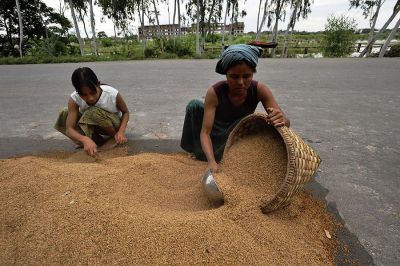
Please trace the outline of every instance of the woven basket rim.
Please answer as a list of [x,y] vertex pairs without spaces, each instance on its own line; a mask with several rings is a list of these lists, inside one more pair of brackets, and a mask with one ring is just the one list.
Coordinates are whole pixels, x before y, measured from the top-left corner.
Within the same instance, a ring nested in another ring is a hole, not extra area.
[[268,212],[290,204],[291,198],[295,196],[299,190],[299,185],[294,183],[302,181],[307,182],[310,177],[306,180],[299,180],[302,176],[300,175],[298,166],[296,163],[296,156],[295,145],[299,143],[301,147],[306,145],[310,152],[317,157],[317,163],[319,166],[320,159],[318,155],[303,141],[299,137],[299,139],[291,137],[295,133],[285,126],[277,127],[268,124],[267,119],[267,114],[263,113],[254,113],[243,118],[235,127],[230,134],[226,143],[224,154],[229,151],[229,150],[235,142],[235,136],[240,129],[253,121],[258,121],[266,124],[268,130],[276,130],[282,139],[286,149],[287,163],[285,176],[281,183],[275,195],[264,200],[261,205],[262,212]]

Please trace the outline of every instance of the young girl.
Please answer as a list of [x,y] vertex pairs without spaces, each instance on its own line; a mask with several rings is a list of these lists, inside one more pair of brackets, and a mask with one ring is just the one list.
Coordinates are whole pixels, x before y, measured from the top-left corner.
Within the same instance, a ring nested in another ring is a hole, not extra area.
[[107,139],[102,136],[113,137],[118,145],[127,142],[125,132],[129,118],[129,112],[126,104],[119,92],[115,88],[100,83],[94,72],[89,67],[83,67],[75,70],[72,75],[72,83],[76,91],[71,94],[68,103],[68,107],[61,110],[54,128],[62,133],[79,145],[82,145],[88,155],[93,156],[97,153],[97,145],[103,145]]

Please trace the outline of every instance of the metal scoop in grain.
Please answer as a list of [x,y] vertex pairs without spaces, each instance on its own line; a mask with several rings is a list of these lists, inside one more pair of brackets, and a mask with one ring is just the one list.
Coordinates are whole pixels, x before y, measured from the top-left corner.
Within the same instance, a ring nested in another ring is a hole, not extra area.
[[210,202],[215,206],[219,206],[224,204],[224,198],[223,194],[219,188],[212,174],[211,170],[207,170],[207,171],[204,175],[202,181],[202,185],[206,195]]

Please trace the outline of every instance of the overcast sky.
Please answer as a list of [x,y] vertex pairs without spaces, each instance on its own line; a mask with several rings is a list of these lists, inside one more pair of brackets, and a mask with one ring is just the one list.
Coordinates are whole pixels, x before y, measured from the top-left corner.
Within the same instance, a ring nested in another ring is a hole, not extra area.
[[[358,24],[358,28],[369,28],[369,24],[368,19],[364,19],[361,9],[353,9],[349,10],[349,0],[314,0],[314,4],[310,7],[312,11],[306,20],[300,20],[296,25],[295,30],[303,31],[318,31],[323,30],[328,16],[343,14],[354,18]],[[241,4],[240,8],[244,8],[248,15],[238,20],[245,22],[245,32],[256,31],[257,16],[259,0],[247,0],[243,6],[243,0],[238,2]],[[107,35],[112,36],[113,34],[113,25],[111,21],[106,18],[103,18],[103,22],[100,21],[102,15],[99,7],[95,7],[96,27],[96,31],[105,31]],[[386,0],[383,5],[380,12],[377,23],[377,28],[380,28],[390,16],[396,0]],[[160,24],[169,24],[167,5],[163,4],[158,7],[161,13]],[[59,11],[59,0],[43,0],[48,5]],[[137,33],[138,22],[132,22],[131,29],[133,33]],[[395,25],[396,20],[400,18],[400,13],[389,27],[390,28]],[[280,23],[279,29],[282,29],[286,27],[286,23]],[[173,10],[173,0],[168,0],[171,4],[171,17]],[[65,14],[72,21],[69,10],[67,10]],[[185,11],[180,10],[183,14]]]

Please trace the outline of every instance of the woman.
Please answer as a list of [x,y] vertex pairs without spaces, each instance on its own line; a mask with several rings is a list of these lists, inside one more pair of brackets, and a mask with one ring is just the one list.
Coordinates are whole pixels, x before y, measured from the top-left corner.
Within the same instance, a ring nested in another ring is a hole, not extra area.
[[256,71],[258,60],[262,53],[262,49],[251,45],[240,44],[230,46],[224,51],[216,67],[216,72],[226,76],[226,80],[219,82],[208,88],[205,99],[204,104],[198,100],[192,100],[187,106],[181,141],[181,147],[185,150],[192,153],[200,160],[207,160],[209,169],[214,172],[218,172],[218,166],[217,162],[221,160],[226,142],[230,132],[239,121],[246,116],[254,112],[259,102],[263,104],[264,108],[268,114],[268,123],[277,127],[285,125],[290,127],[290,122],[280,108],[274,98],[270,89],[265,85],[252,79],[253,75]]
[[125,132],[129,118],[129,111],[125,102],[118,90],[110,86],[100,83],[95,73],[89,67],[83,67],[75,70],[72,75],[71,79],[75,90],[70,96],[68,100],[68,108],[62,109],[55,125],[55,129],[66,135],[77,144],[83,147],[88,155],[93,156],[97,153],[97,145],[103,145],[108,138],[113,138],[116,144],[127,143]]

